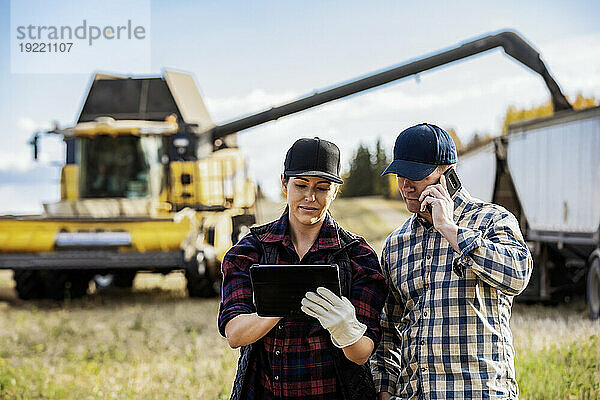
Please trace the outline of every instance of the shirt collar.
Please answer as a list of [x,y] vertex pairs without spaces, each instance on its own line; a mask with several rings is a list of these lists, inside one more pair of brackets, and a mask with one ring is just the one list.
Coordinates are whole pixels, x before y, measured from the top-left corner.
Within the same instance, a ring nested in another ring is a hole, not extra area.
[[279,219],[274,222],[269,230],[261,239],[261,241],[270,243],[283,241],[284,237],[286,236],[288,223],[288,214],[286,210]]
[[[338,230],[338,225],[328,211],[316,240],[311,249],[317,250],[322,249],[341,248]],[[287,245],[291,244],[291,238],[289,234],[289,216],[287,210],[279,219],[275,221],[268,232],[263,236],[262,241],[265,242],[282,242],[283,245]]]

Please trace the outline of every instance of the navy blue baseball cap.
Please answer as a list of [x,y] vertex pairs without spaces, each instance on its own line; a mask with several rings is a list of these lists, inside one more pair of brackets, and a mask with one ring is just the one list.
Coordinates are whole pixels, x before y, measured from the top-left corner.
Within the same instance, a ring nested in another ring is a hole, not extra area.
[[408,128],[399,134],[396,140],[394,148],[394,159],[381,175],[392,173],[414,181],[418,181],[424,179],[428,176],[436,169],[438,165],[444,165],[455,164],[457,161],[457,151],[453,140],[447,132],[434,124],[423,123]]

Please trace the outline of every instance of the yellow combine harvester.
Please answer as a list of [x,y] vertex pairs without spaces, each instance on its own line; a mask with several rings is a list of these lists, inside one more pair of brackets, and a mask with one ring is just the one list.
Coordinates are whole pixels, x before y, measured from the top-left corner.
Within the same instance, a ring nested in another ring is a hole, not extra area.
[[[177,269],[185,271],[190,296],[212,296],[218,291],[221,259],[230,246],[255,222],[254,204],[255,200],[254,183],[246,176],[245,161],[237,147],[236,133],[248,128],[490,50],[500,46],[509,55],[541,75],[550,92],[555,111],[572,109],[535,50],[514,32],[501,32],[358,79],[265,111],[218,126],[213,124],[192,77],[183,73],[167,71],[161,78],[126,78],[96,74],[76,126],[64,129],[56,129],[50,133],[62,135],[66,144],[66,162],[61,175],[61,202],[45,205],[45,215],[26,217],[0,217],[0,267],[13,269],[18,293],[21,298],[80,296],[85,294],[90,278],[96,274],[113,274],[116,286],[130,286],[137,270],[167,272]],[[37,156],[37,134],[32,142]]]
[[[137,270],[165,272],[180,268],[186,271],[188,291],[191,296],[210,296],[218,293],[219,261],[234,241],[254,223],[255,184],[246,176],[245,160],[237,147],[235,133],[215,141],[202,139],[201,133],[214,127],[192,77],[185,73],[166,71],[162,77],[135,79],[96,74],[76,125],[47,133],[62,135],[66,144],[66,161],[61,174],[61,201],[44,205],[43,216],[0,217],[0,263],[14,270],[17,292],[22,299],[77,297],[86,293],[90,279],[97,274],[113,274],[116,286],[131,286]],[[34,141],[36,157],[38,138],[37,134]]]

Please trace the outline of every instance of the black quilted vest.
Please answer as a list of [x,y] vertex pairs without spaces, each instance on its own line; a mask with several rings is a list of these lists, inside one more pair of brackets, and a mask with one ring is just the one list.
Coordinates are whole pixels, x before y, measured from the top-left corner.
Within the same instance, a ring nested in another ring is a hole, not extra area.
[[[366,400],[375,399],[376,395],[372,376],[367,362],[363,365],[358,365],[346,358],[342,350],[332,345],[331,349],[340,391],[344,400]],[[338,232],[340,243],[340,248],[330,253],[327,260],[327,264],[337,264],[339,268],[341,291],[344,296],[349,298],[352,285],[352,267],[347,250],[359,242],[356,236],[338,226]],[[243,400],[245,396],[245,378],[248,366],[255,355],[254,346],[250,344],[241,348],[237,371],[230,400]],[[277,243],[263,243],[263,238],[270,230],[274,222],[251,228],[251,233],[258,241],[261,247],[261,264],[277,264]]]

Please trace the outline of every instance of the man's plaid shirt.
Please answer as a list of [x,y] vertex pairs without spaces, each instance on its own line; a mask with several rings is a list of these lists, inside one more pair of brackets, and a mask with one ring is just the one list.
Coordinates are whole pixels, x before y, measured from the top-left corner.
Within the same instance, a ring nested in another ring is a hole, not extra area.
[[[262,339],[255,343],[257,354],[249,366],[246,378],[245,399],[257,399],[266,400],[279,398],[294,399],[341,399],[332,356],[333,346],[329,334],[316,319],[298,319],[284,318]],[[387,286],[376,254],[363,238],[359,237],[359,243],[349,248],[348,253],[353,271],[350,299],[356,310],[357,319],[368,327],[365,333],[377,346],[382,335],[379,318],[387,292]],[[219,331],[224,336],[226,324],[237,315],[256,312],[253,302],[252,288],[249,273],[250,265],[260,262],[260,245],[255,237],[249,234],[228,251],[222,262],[223,278],[222,300],[218,318]],[[329,253],[340,249],[339,226],[328,213],[315,242],[303,259],[299,259],[289,234],[287,212],[273,226],[262,241],[278,244],[277,264],[325,264]]]
[[406,399],[464,399],[487,398],[517,399],[518,393],[514,365],[514,351],[509,323],[513,298],[527,286],[532,270],[532,259],[514,216],[502,207],[474,199],[463,188],[455,198],[454,220],[459,227],[458,238],[460,253],[455,252],[447,240],[426,221],[415,214],[388,237],[382,253],[382,267],[391,288],[382,314],[383,339],[371,361],[377,390]]

